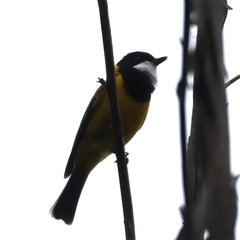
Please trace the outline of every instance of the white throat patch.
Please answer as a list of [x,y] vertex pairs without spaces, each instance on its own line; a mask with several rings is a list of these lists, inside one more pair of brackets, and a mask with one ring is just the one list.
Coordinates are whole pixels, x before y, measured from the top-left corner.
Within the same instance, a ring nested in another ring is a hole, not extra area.
[[150,77],[154,84],[157,84],[157,74],[156,67],[152,62],[148,61],[145,61],[141,63],[133,67],[133,68],[138,69],[138,70],[143,72]]

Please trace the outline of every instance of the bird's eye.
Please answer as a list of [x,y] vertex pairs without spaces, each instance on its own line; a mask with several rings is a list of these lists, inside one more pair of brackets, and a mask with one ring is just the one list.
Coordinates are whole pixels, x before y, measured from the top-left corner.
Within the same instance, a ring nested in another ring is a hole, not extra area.
[[139,57],[135,57],[134,60],[134,62],[139,62],[140,60],[140,58]]

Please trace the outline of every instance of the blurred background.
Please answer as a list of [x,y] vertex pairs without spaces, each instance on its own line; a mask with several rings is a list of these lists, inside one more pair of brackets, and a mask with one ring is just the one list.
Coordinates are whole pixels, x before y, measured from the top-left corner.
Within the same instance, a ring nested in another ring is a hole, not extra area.
[[[50,217],[49,210],[67,182],[63,177],[64,171],[79,124],[92,95],[99,86],[98,77],[105,77],[105,66],[97,1],[61,1],[51,0],[35,1],[25,0],[19,1],[13,0],[0,2],[0,108],[1,112],[0,129],[0,176],[1,198],[0,210],[1,214],[1,228],[0,238],[6,240],[19,238],[30,239],[79,239],[90,240],[95,239],[118,240],[125,238],[119,183],[115,155],[111,156],[98,165],[90,175],[80,198],[74,222],[71,227]],[[136,233],[137,239],[174,239],[182,225],[179,208],[183,203],[179,131],[179,117],[176,87],[181,76],[182,58],[182,50],[181,46],[184,2],[175,0],[169,1],[147,0],[149,1],[124,0],[120,1],[109,1],[109,9],[115,60],[116,64],[125,54],[134,51],[146,51],[157,57],[168,56],[168,60],[158,67],[158,88],[153,94],[149,113],[143,128],[126,147],[129,157],[129,171],[134,209]],[[227,2],[234,9],[228,13],[223,33],[225,62],[227,74],[226,81],[240,74],[238,57],[240,37],[237,31],[240,20],[240,3],[232,0]],[[239,151],[240,133],[239,96],[240,82],[236,82],[227,89],[228,103],[232,174],[240,174]],[[187,124],[190,129],[192,102],[192,80],[190,76],[187,97]],[[191,43],[194,47],[196,32],[191,31]],[[237,239],[240,239],[240,226],[239,221],[236,229]],[[237,186],[238,192],[240,187],[238,182]]]

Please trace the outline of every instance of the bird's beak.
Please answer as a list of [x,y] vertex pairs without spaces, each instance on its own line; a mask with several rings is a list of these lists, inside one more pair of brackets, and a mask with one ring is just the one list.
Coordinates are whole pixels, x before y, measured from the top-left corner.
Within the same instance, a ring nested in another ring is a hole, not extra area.
[[168,58],[166,57],[162,57],[160,58],[156,58],[154,61],[153,59],[153,63],[157,66],[163,62]]

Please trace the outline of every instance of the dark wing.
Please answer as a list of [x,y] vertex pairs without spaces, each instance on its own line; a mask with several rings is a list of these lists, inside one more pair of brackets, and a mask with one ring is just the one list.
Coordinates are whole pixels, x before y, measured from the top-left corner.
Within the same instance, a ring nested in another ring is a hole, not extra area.
[[77,147],[79,143],[83,139],[84,135],[89,123],[91,120],[95,112],[96,102],[98,95],[104,91],[106,91],[104,86],[102,84],[97,90],[90,102],[86,110],[81,122],[77,133],[74,141],[71,153],[69,157],[67,165],[65,170],[64,177],[65,178],[66,178],[72,173]]

